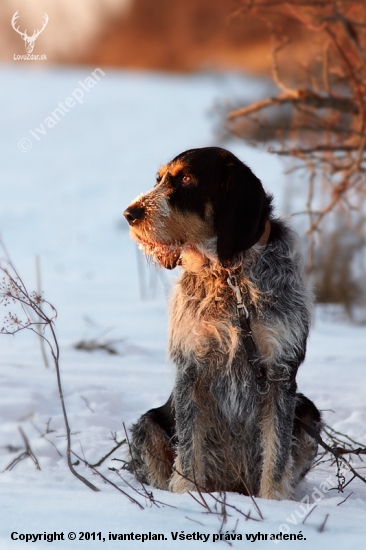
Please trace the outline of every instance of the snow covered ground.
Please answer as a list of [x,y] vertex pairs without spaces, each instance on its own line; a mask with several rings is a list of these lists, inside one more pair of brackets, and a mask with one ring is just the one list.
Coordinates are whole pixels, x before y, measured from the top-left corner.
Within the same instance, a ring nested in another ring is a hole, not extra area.
[[[73,435],[73,450],[93,464],[113,448],[112,432],[119,442],[124,438],[123,421],[128,427],[141,413],[164,402],[172,389],[174,367],[166,361],[167,296],[176,273],[158,272],[141,264],[121,214],[133,197],[152,186],[158,166],[186,148],[216,144],[209,115],[215,101],[231,97],[256,97],[262,84],[230,75],[202,75],[186,77],[108,71],[91,75],[93,69],[43,70],[4,66],[0,70],[2,85],[0,91],[2,110],[0,232],[14,262],[30,290],[36,289],[35,257],[39,255],[44,295],[58,309],[57,334],[61,348],[61,370],[65,400]],[[206,546],[223,546],[230,542],[236,549],[247,543],[246,535],[289,533],[304,536],[298,540],[255,540],[256,547],[317,548],[363,548],[366,532],[366,485],[354,481],[342,495],[329,488],[336,486],[335,469],[328,463],[313,470],[299,488],[294,501],[278,502],[257,499],[264,518],[261,522],[250,498],[228,493],[226,502],[254,518],[247,521],[238,511],[228,507],[228,519],[221,529],[231,540],[218,540],[222,516],[209,513],[191,497],[154,490],[154,497],[167,505],[153,506],[137,495],[108,467],[119,468],[123,447],[102,464],[99,471],[144,505],[144,510],[80,465],[76,468],[102,490],[95,494],[69,473],[65,456],[65,433],[53,367],[45,369],[37,336],[25,332],[14,337],[0,335],[0,472],[24,449],[18,426],[24,431],[42,469],[38,472],[29,457],[0,475],[0,550],[26,546],[21,534],[64,533],[64,541],[53,542],[58,548],[116,548],[120,543],[127,548],[200,547],[197,533],[209,535]],[[307,358],[298,375],[299,389],[315,401],[333,427],[366,444],[366,370],[365,327],[351,326],[346,320],[336,321],[320,309],[315,317]],[[230,149],[248,163],[269,190],[273,192],[280,212],[284,194],[282,166],[276,158],[232,141]],[[76,342],[97,337],[101,343],[112,339],[118,354],[74,350]],[[109,540],[109,534],[131,534],[164,534],[164,540]],[[102,540],[79,540],[79,533],[101,533]],[[318,504],[303,526],[302,522],[309,505]],[[132,475],[122,473],[127,482],[139,488]],[[32,548],[43,548],[47,541],[32,542]],[[215,502],[207,495],[207,503],[215,513]],[[67,538],[68,532],[77,533],[75,542]],[[318,531],[328,514],[324,532]],[[55,113],[60,101],[65,106]],[[193,538],[178,539],[183,534]]]

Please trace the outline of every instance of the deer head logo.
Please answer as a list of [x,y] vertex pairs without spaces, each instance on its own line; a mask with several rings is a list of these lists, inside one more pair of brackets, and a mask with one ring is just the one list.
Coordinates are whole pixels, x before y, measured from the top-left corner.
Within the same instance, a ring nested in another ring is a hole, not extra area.
[[18,29],[20,28],[15,26],[17,20],[19,16],[17,10],[16,13],[13,15],[11,23],[14,30],[21,35],[22,38],[25,42],[25,47],[28,54],[32,53],[35,45],[36,40],[42,31],[43,31],[47,24],[49,19],[47,14],[45,12],[44,16],[43,27],[39,30],[34,30],[33,35],[29,36],[27,34],[27,28],[23,33]]

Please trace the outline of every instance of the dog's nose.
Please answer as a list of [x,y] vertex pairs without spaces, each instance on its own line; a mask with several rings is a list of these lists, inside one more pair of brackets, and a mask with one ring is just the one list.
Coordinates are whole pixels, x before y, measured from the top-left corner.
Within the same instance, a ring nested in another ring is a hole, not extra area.
[[145,214],[145,207],[140,203],[135,203],[135,204],[129,207],[125,210],[124,215],[127,221],[130,225],[132,225],[138,220],[144,219],[143,218]]

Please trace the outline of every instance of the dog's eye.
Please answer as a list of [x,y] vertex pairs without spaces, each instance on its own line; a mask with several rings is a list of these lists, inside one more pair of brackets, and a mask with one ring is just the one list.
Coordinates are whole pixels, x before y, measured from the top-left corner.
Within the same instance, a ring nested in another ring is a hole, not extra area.
[[182,179],[183,186],[184,185],[188,185],[192,183],[192,180],[190,176],[184,176]]

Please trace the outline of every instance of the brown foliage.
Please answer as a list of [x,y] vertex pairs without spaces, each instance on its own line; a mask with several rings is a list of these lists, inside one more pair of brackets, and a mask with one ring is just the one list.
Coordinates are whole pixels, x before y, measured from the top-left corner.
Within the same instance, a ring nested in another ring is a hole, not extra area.
[[[76,61],[86,61],[92,65],[149,68],[173,71],[190,71],[199,69],[236,68],[240,67],[255,72],[268,72],[270,66],[267,52],[270,45],[270,36],[260,20],[250,13],[241,14],[241,2],[237,0],[156,0],[134,0],[127,13],[108,24],[94,48],[89,51],[86,57],[76,59]],[[291,23],[287,28],[287,32],[298,45],[301,34]]]

